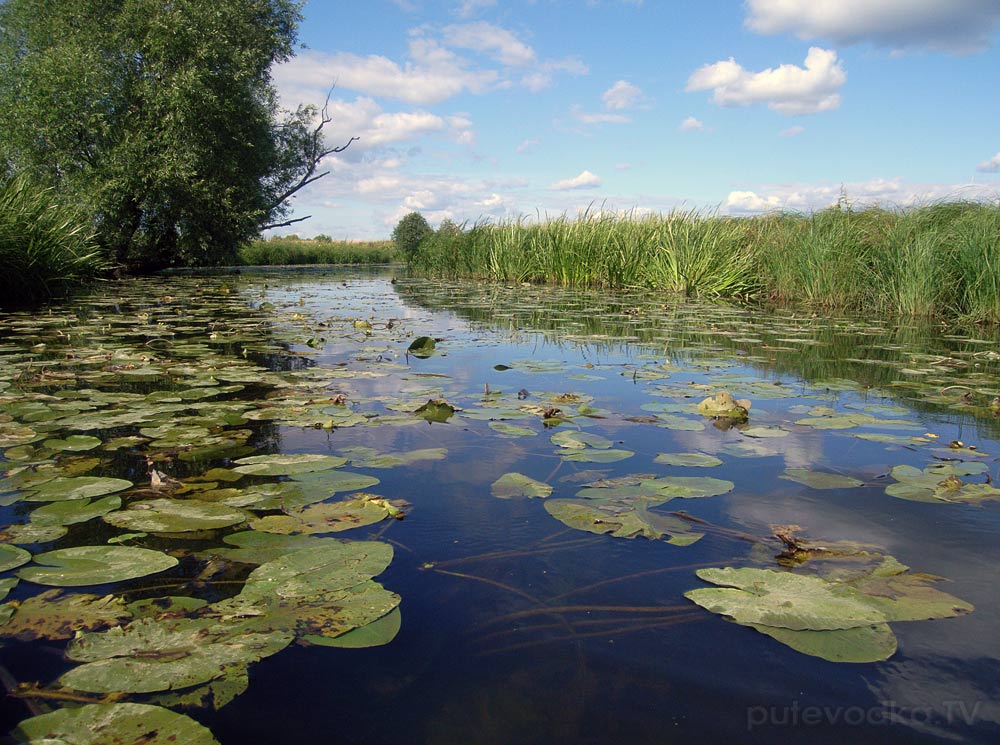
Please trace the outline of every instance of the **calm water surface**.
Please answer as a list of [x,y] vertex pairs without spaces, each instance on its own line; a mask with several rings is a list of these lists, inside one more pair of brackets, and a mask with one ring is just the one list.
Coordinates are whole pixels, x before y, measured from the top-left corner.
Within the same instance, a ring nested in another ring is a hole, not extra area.
[[[339,454],[352,460],[343,470],[379,478],[367,491],[406,503],[406,516],[336,533],[337,538],[389,542],[395,557],[376,581],[401,597],[401,630],[387,645],[353,650],[296,644],[249,666],[249,687],[221,709],[178,709],[207,726],[223,745],[258,743],[643,743],[990,743],[1000,741],[1000,501],[912,501],[887,494],[896,466],[984,462],[985,472],[960,477],[969,484],[996,480],[1000,425],[992,401],[1000,392],[1000,344],[988,334],[669,301],[647,295],[584,293],[541,288],[435,284],[372,272],[152,279],[116,286],[85,300],[39,313],[0,315],[0,424],[6,471],[42,462],[63,470],[90,457],[88,474],[125,478],[138,485],[121,500],[149,499],[146,456],[156,455],[156,467],[182,482],[252,453]],[[781,571],[776,525],[817,544],[849,542],[943,580],[932,586],[976,607],[956,617],[890,623],[899,648],[885,661],[845,664],[810,656],[693,604],[683,593],[710,585],[694,574],[703,567],[754,567]],[[657,501],[649,510],[703,536],[694,542],[600,534],[608,525],[564,523],[548,508],[592,483],[636,475],[710,478],[733,482],[725,494]],[[182,562],[161,576],[67,590],[124,595],[128,600],[172,594],[218,600],[240,587],[204,582],[205,561],[244,525],[180,538],[151,535],[129,544],[166,551]],[[280,409],[280,415],[210,422],[205,428],[224,441],[213,451],[196,431],[172,444],[143,437],[106,450],[113,438],[136,436],[141,428],[209,414],[167,394],[221,384],[239,388],[204,400],[241,403],[240,412]],[[0,658],[8,682],[50,684],[75,664],[63,658],[66,640],[4,638]],[[33,554],[69,546],[100,545],[126,532],[98,518],[68,525],[65,536],[20,545]],[[746,425],[701,416],[694,404],[723,390],[753,402]],[[7,478],[0,514],[4,525],[28,524],[38,503],[17,500],[26,490]],[[498,498],[493,483],[513,472],[552,487],[547,497]],[[46,450],[41,440],[73,433],[99,437],[104,445],[85,452]],[[432,449],[437,455],[392,467],[358,456],[357,446],[397,455]],[[5,732],[33,714],[22,700],[8,697],[1,707]],[[444,421],[428,421],[415,410],[439,398],[458,409]],[[670,465],[657,456],[681,453],[717,457],[719,466]],[[141,404],[155,409],[151,421],[99,420]],[[591,435],[600,447],[564,447],[550,438],[562,432]],[[813,471],[854,478],[831,489],[801,483]],[[22,601],[50,588],[22,580],[7,598]],[[408,354],[409,345],[424,335],[437,341],[431,356]],[[606,450],[626,451],[619,460],[601,461]]]

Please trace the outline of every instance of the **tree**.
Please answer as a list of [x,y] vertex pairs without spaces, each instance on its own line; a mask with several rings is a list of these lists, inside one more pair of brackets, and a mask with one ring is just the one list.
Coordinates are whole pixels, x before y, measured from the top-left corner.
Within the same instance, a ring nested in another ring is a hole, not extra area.
[[404,255],[408,261],[412,261],[415,257],[421,241],[434,233],[432,229],[425,218],[419,212],[411,212],[403,217],[393,230],[392,239],[396,246]]
[[347,147],[326,148],[322,129],[330,120],[325,109],[301,105],[296,112],[282,112],[271,79],[271,66],[292,56],[301,17],[299,1],[281,0],[5,0],[0,7],[0,167],[15,172],[25,171],[89,210],[99,240],[119,262],[140,271],[170,264],[216,264],[234,261],[239,245],[268,227],[288,225],[289,198],[326,173],[317,172],[322,157]]

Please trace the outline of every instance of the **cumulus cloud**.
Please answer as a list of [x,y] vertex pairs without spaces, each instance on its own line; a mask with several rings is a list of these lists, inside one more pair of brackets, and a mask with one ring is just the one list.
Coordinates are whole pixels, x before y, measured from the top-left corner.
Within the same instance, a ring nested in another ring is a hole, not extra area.
[[839,44],[866,42],[899,50],[923,48],[960,53],[980,52],[988,46],[990,35],[1000,22],[1000,3],[994,0],[833,0],[747,0],[748,15],[745,23],[750,29],[764,34],[791,33],[803,39],[827,39]]
[[506,65],[515,66],[524,66],[534,63],[536,56],[534,50],[520,40],[511,32],[501,27],[481,21],[473,23],[448,25],[442,31],[443,40],[447,46],[470,50],[487,55]]
[[585,170],[575,177],[558,181],[550,186],[550,190],[561,191],[579,189],[598,186],[602,183],[600,178],[588,170]]
[[555,74],[560,72],[578,76],[588,74],[589,68],[583,61],[576,57],[571,56],[560,60],[548,60],[534,66],[531,71],[524,74],[521,79],[521,85],[533,92],[538,92],[552,86]]
[[721,106],[742,106],[764,104],[781,114],[792,116],[836,109],[842,101],[839,92],[846,81],[846,74],[835,51],[814,47],[809,49],[803,67],[787,64],[757,72],[747,71],[731,57],[727,60],[704,65],[690,76],[686,88],[687,92],[709,90],[713,92],[712,101]]
[[793,137],[797,136],[801,134],[805,131],[805,127],[798,125],[793,126],[782,130],[777,134],[782,137]]
[[613,111],[621,110],[631,108],[638,104],[643,98],[643,93],[640,88],[624,80],[619,80],[601,95],[606,109]]
[[991,158],[980,163],[977,167],[977,171],[987,173],[992,173],[1000,171],[1000,152],[999,152]]
[[678,127],[679,131],[687,133],[705,131],[705,124],[693,116],[688,116]]
[[895,207],[919,206],[939,201],[959,199],[997,201],[1000,196],[995,184],[932,184],[908,183],[897,177],[892,179],[877,178],[865,181],[836,184],[800,184],[764,185],[750,189],[733,191],[726,197],[725,210],[731,213],[757,213],[777,210],[806,211],[820,210],[838,204],[845,196],[850,205],[860,208],[876,205]]
[[603,112],[595,113],[586,112],[580,106],[574,106],[570,112],[574,119],[585,125],[616,124],[621,124],[628,123],[632,120],[627,116],[622,114],[607,113]]

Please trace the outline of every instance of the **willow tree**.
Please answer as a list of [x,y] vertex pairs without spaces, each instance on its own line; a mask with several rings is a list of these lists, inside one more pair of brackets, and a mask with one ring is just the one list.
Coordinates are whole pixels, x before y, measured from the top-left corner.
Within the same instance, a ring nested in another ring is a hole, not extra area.
[[120,263],[139,270],[174,264],[216,264],[232,261],[239,245],[267,227],[288,223],[289,197],[324,174],[318,171],[321,158],[344,147],[326,148],[323,135],[326,113],[305,105],[292,112],[281,110],[271,76],[272,66],[293,56],[302,3],[282,0],[5,0],[0,5],[0,151],[4,170],[24,173],[53,186],[92,213],[98,237]]

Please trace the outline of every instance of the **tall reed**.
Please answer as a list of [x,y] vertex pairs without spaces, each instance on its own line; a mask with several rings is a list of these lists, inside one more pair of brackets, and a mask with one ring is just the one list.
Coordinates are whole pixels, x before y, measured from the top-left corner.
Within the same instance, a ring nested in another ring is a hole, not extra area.
[[266,240],[255,240],[240,249],[240,263],[245,266],[301,265],[310,264],[348,264],[352,265],[385,264],[401,261],[401,256],[391,241],[380,241],[358,242],[323,240],[318,239],[308,240],[293,238],[274,238]]
[[834,308],[911,316],[940,316],[989,323],[1000,323],[1000,204],[945,202],[905,210],[832,208],[811,214],[773,214],[750,217],[736,217],[690,210],[661,214],[617,213],[590,209],[571,219],[567,216],[507,219],[496,222],[483,221],[442,238],[434,234],[422,243],[413,263],[415,271],[440,276],[597,287],[646,287],[684,295],[801,304],[817,310]]
[[36,186],[24,174],[11,177],[0,177],[0,307],[7,308],[38,303],[66,293],[109,270],[110,264],[96,244],[89,223],[80,211],[59,201],[54,189]]

